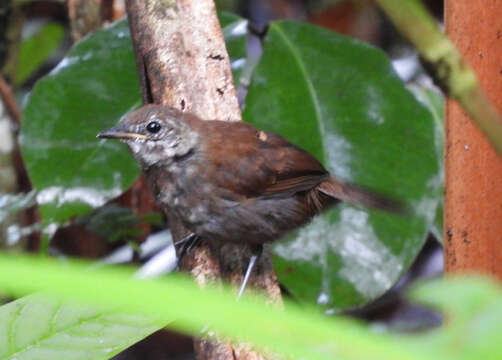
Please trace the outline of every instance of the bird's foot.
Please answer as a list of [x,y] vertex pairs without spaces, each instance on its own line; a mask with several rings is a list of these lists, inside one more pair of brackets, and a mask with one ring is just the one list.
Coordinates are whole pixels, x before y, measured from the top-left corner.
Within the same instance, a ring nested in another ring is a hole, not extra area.
[[255,266],[262,254],[263,250],[263,245],[258,245],[252,248],[252,255],[250,258],[247,269],[242,282],[237,296],[237,300],[239,300],[243,294],[249,281],[250,277]]
[[174,243],[175,247],[179,246],[180,245],[182,246],[179,252],[178,259],[178,264],[184,256],[190,253],[190,252],[195,246],[199,244],[201,240],[200,236],[199,236],[194,233],[190,233],[190,234],[186,236],[182,239]]

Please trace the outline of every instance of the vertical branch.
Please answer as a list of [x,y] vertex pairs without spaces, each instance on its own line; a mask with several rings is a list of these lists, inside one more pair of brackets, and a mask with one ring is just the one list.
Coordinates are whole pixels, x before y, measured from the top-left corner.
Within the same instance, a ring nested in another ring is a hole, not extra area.
[[[230,63],[213,1],[209,0],[128,0],[126,5],[142,92],[143,101],[164,104],[209,120],[214,119],[233,121],[241,121],[241,115],[230,69]],[[200,285],[219,278],[225,278],[236,284],[240,283],[249,258],[249,249],[245,245],[238,246],[230,244],[221,246],[204,242],[184,257],[181,266],[184,270],[190,271]],[[251,351],[244,345],[234,346],[221,342],[202,340],[195,340],[195,347],[198,358],[239,359],[259,359],[261,356]],[[252,285],[261,288],[276,302],[280,301],[280,290],[269,258],[264,256],[258,267],[258,271],[251,281]],[[164,209],[169,219],[169,224],[175,239],[179,240],[188,232],[168,209]]]
[[[484,133],[498,153],[502,155],[502,120],[497,110],[486,96],[477,79],[476,75],[449,38],[444,35],[435,21],[423,6],[420,0],[376,0],[402,34],[410,40],[416,47],[435,81],[449,97],[459,102],[470,117]],[[475,30],[465,32],[471,36],[475,36]],[[474,5],[473,1],[473,9],[481,5]],[[478,31],[480,24],[475,27]]]
[[203,119],[216,119],[232,121],[242,120],[233,84],[229,58],[224,43],[221,30],[212,1],[184,1],[128,1],[127,5],[131,30],[136,56],[144,65],[145,75],[150,89],[143,89],[150,92],[154,103],[165,104],[194,114]]
[[[502,279],[502,252],[500,248],[500,237],[502,233],[502,188],[500,184],[502,177],[502,161],[481,131],[473,123],[457,102],[449,99],[446,111],[446,149],[445,158],[446,178],[445,231],[446,270],[451,271],[473,271],[487,273]],[[445,6],[446,31],[466,60],[477,73],[479,81],[488,97],[498,110],[502,111],[502,82],[500,49],[502,45],[502,29],[500,25],[500,15],[502,11],[502,3],[497,1],[481,2],[466,0],[446,0]]]

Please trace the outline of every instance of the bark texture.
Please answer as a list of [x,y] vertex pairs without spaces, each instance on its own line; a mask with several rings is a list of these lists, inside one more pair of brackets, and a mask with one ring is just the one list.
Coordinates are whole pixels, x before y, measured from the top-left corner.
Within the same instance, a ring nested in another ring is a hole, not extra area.
[[143,94],[148,102],[161,103],[192,113],[203,119],[215,119],[231,121],[242,120],[233,83],[229,59],[222,36],[213,1],[195,1],[191,0],[147,1],[132,0],[127,2],[127,7],[137,62],[140,72],[145,74],[142,79],[143,89],[148,90]]
[[[144,103],[164,104],[209,120],[216,119],[230,121],[241,121],[241,115],[230,68],[230,62],[212,0],[127,0],[126,6],[136,59]],[[250,251],[247,247],[228,244],[221,247],[203,242],[192,250],[182,261],[181,268],[190,272],[201,286],[208,282],[222,278],[240,285],[249,257]],[[194,341],[198,359],[261,359],[260,355],[252,351],[245,345],[233,345],[209,338]],[[280,303],[280,290],[269,259],[266,254],[259,263],[250,285],[260,288],[268,294],[272,302]],[[176,241],[188,233],[168,209],[164,209],[169,219],[169,225]]]
[[[446,270],[452,272],[472,271],[492,275],[502,281],[502,248],[499,243],[502,232],[502,188],[500,184],[502,177],[502,161],[481,131],[455,101],[449,99],[446,112],[446,148],[445,159],[446,181],[445,218],[445,262]],[[499,53],[502,43],[502,25],[500,21],[502,10],[502,2],[494,1],[446,0],[445,5],[445,16],[447,32],[469,64],[476,71],[480,83],[488,97],[500,112],[502,108],[502,58]]]

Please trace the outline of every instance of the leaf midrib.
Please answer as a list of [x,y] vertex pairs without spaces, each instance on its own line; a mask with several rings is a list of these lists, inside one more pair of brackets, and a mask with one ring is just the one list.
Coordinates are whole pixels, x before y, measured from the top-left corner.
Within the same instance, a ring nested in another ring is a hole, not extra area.
[[326,164],[328,159],[327,157],[324,139],[326,131],[322,119],[320,102],[317,93],[315,89],[311,78],[306,68],[306,65],[297,49],[295,47],[293,43],[288,37],[281,27],[279,22],[271,25],[271,29],[274,29],[284,42],[287,47],[290,51],[293,58],[296,62],[302,74],[306,84],[306,86],[310,95],[310,99],[315,112],[316,121],[318,129],[320,134],[320,138],[321,146],[323,154],[323,163]]

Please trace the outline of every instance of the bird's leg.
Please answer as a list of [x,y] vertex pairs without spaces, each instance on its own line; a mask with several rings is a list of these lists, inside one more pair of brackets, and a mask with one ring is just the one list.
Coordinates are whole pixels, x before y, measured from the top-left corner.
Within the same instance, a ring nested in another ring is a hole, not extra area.
[[263,245],[257,245],[252,248],[252,255],[250,258],[243,281],[242,281],[237,297],[237,301],[241,297],[244,292],[253,270],[263,251]]
[[176,242],[174,245],[177,246],[181,244],[182,246],[179,252],[178,260],[178,264],[180,262],[184,255],[189,254],[193,247],[194,247],[199,243],[201,239],[198,235],[194,233],[190,233],[182,239]]

